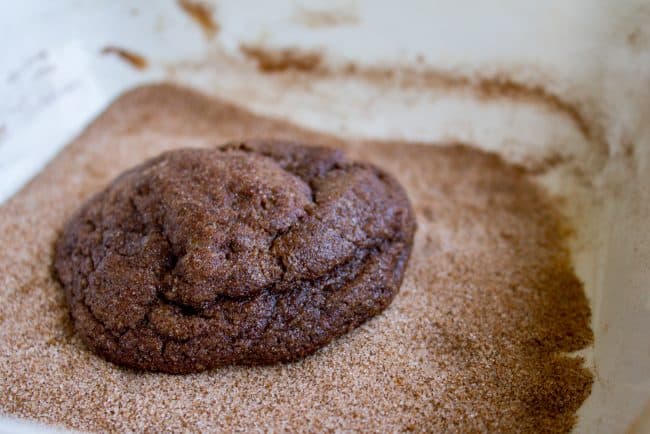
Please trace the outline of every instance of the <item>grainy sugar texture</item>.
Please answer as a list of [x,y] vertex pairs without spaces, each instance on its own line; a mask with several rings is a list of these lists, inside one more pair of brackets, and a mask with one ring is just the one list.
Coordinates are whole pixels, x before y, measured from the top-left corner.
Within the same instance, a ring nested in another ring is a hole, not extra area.
[[[576,410],[589,394],[592,378],[580,359],[564,354],[584,347],[592,341],[587,300],[571,266],[565,224],[551,202],[519,168],[508,165],[495,156],[469,148],[398,143],[346,142],[252,114],[232,105],[179,88],[164,85],[139,88],[120,98],[23,190],[0,208],[0,389],[0,410],[4,413],[87,431],[214,431],[227,430],[324,431],[513,432],[566,432],[574,425]],[[245,137],[274,137],[343,148],[352,159],[368,161],[394,175],[406,189],[416,214],[418,229],[402,287],[392,304],[380,315],[300,362],[261,367],[227,367],[190,375],[143,373],[117,367],[88,350],[73,330],[63,291],[52,275],[53,246],[64,225],[82,202],[101,189],[120,172],[164,151],[182,147],[209,147]]]

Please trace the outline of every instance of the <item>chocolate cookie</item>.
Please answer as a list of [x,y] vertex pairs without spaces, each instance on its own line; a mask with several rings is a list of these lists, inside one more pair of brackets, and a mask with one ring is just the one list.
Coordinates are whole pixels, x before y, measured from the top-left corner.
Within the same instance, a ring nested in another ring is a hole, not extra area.
[[348,161],[340,151],[274,141],[249,141],[212,149],[186,149],[167,152],[124,173],[86,203],[67,224],[56,246],[55,268],[67,296],[75,328],[85,343],[94,351],[113,362],[133,368],[174,373],[195,372],[227,364],[263,364],[303,358],[387,308],[399,289],[411,248],[415,226],[414,215],[404,190],[391,176],[372,165]]

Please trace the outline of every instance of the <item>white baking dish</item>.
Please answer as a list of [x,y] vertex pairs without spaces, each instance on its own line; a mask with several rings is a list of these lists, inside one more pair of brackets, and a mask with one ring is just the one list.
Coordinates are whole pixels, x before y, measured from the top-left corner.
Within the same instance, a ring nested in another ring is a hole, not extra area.
[[[400,2],[351,0],[312,2],[220,1],[211,8],[220,31],[210,36],[173,1],[29,1],[3,5],[0,23],[0,201],[13,194],[118,94],[140,83],[166,79],[186,83],[237,102],[259,112],[284,117],[304,125],[342,135],[436,141],[458,140],[498,152],[510,161],[536,167],[552,161],[565,161],[539,176],[539,181],[560,197],[576,231],[572,244],[575,265],[592,305],[595,345],[583,353],[596,376],[592,393],[579,412],[578,432],[650,432],[650,121],[650,5],[641,1],[507,1],[479,2],[442,0]],[[494,97],[477,92],[470,83],[449,86],[442,79],[415,86],[390,79],[356,75],[276,73],[262,75],[240,49],[241,45],[319,50],[324,56],[321,66],[353,62],[363,67],[401,68],[403,81],[425,70],[453,77],[505,77],[533,91],[538,86],[569,104],[563,108],[540,96]],[[116,56],[100,54],[108,45],[130,49],[147,57],[149,67],[140,71]],[[0,432],[18,432],[22,425],[0,420]],[[26,424],[24,432],[38,429]]]

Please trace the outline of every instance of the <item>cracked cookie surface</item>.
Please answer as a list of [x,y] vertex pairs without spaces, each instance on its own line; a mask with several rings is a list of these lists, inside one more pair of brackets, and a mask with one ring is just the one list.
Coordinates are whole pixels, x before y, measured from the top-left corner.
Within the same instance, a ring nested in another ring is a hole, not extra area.
[[67,297],[76,331],[92,350],[113,362],[133,368],[174,373],[196,372],[228,364],[263,364],[301,359],[387,308],[398,291],[410,252],[415,228],[414,215],[404,190],[391,176],[372,165],[348,161],[340,151],[277,141],[249,141],[229,144],[215,149],[187,149],[167,152],[122,174],[101,192],[94,196],[70,219],[57,243],[54,265]]

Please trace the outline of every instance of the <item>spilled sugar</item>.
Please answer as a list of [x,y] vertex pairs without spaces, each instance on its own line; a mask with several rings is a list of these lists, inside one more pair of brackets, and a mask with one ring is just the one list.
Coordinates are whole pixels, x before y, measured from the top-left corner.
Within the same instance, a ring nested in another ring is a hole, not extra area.
[[[0,209],[0,362],[0,406],[1,412],[88,431],[167,430],[172,431],[265,430],[316,431],[339,429],[366,431],[568,431],[575,421],[575,412],[590,391],[592,377],[579,360],[562,354],[585,347],[591,340],[588,305],[580,283],[573,273],[565,243],[567,228],[547,197],[529,180],[523,170],[503,163],[498,157],[468,148],[396,143],[346,142],[274,120],[258,117],[234,106],[171,86],[142,87],[117,101],[31,183]],[[389,170],[404,184],[416,209],[419,225],[413,255],[400,294],[386,312],[302,362],[268,367],[232,367],[190,376],[136,373],[115,367],[86,350],[71,330],[63,295],[50,274],[52,244],[63,223],[86,196],[98,190],[121,171],[167,149],[184,146],[211,146],[245,136],[274,136],[344,147],[353,158],[368,160]]]

